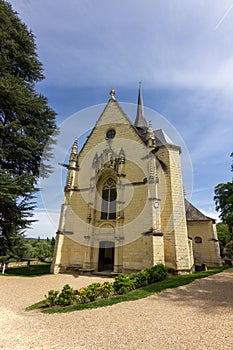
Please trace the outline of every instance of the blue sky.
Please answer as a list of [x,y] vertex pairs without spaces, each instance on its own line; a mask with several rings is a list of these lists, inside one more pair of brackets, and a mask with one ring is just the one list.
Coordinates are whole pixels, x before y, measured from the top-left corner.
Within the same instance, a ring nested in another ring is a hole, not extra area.
[[[37,85],[37,89],[47,97],[50,105],[58,113],[57,120],[59,125],[62,121],[64,126],[74,120],[70,116],[82,109],[107,102],[109,97],[108,92],[113,86],[116,90],[116,97],[119,103],[137,103],[138,82],[142,80],[144,105],[156,111],[169,121],[180,135],[188,150],[192,163],[193,190],[191,202],[210,216],[217,217],[213,199],[215,184],[231,180],[230,163],[230,154],[233,150],[233,47],[232,43],[233,31],[233,0],[147,0],[143,1],[121,0],[113,2],[104,0],[43,0],[39,1],[27,0],[11,0],[10,2],[21,18],[36,36],[37,51],[44,68],[45,80]],[[62,190],[57,190],[53,197],[53,205],[46,205],[45,209],[39,197],[35,218],[41,219],[28,234],[44,237],[55,235],[62,195]],[[87,123],[81,112],[75,118],[78,130],[77,134],[81,135],[91,124],[91,120]],[[154,119],[153,128],[160,128],[160,119]],[[42,197],[46,196],[46,185],[43,184]],[[47,208],[49,216],[45,213]]]

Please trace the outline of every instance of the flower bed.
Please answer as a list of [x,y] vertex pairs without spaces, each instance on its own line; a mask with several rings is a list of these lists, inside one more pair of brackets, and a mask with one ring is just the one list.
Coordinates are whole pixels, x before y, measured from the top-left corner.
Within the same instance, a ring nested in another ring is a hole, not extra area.
[[125,294],[135,289],[137,289],[162,280],[166,278],[168,273],[166,267],[162,264],[157,264],[157,265],[144,269],[136,273],[133,273],[129,275],[123,274],[116,276],[113,282],[106,282],[102,284],[98,283],[93,283],[86,287],[75,290],[67,284],[64,286],[61,292],[54,290],[50,290],[48,294],[42,304],[43,307],[51,308],[52,307],[74,305],[88,303],[95,301],[97,299],[103,299],[112,297],[112,296]]

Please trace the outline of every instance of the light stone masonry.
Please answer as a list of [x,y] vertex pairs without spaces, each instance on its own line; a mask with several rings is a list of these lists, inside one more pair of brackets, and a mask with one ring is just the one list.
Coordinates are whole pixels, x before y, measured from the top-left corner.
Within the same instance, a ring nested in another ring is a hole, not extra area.
[[[70,157],[64,198],[51,271],[55,273],[67,271],[76,266],[83,272],[101,272],[105,271],[116,273],[137,271],[144,268],[162,262],[175,272],[179,273],[192,272],[195,265],[205,264],[209,266],[221,264],[218,242],[212,219],[206,217],[193,207],[189,211],[191,217],[187,218],[187,207],[184,195],[180,158],[181,148],[166,142],[157,146],[156,132],[147,123],[144,116],[143,108],[138,108],[136,121],[133,125],[116,101],[112,91],[111,98],[80,151],[77,150],[77,139],[74,143]],[[192,219],[192,211],[197,216]]]

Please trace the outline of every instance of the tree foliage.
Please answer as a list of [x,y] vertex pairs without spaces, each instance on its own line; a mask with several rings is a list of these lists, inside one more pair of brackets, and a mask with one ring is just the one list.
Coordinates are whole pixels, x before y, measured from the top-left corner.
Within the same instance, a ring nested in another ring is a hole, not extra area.
[[46,240],[34,239],[24,239],[24,243],[23,258],[35,258],[39,259],[50,258],[53,256],[54,246],[54,238],[51,239],[51,241],[48,237]]
[[230,240],[231,236],[228,225],[223,223],[217,223],[216,228],[217,228],[217,232],[220,248],[221,256],[223,255],[223,251],[226,245]]
[[39,175],[41,170],[43,176],[47,176],[51,169],[44,164],[51,154],[42,155],[50,136],[56,131],[55,112],[47,104],[47,99],[36,91],[35,84],[45,78],[42,73],[42,65],[37,56],[34,36],[21,21],[18,16],[12,9],[11,5],[5,1],[0,0],[0,85],[0,256],[13,256],[18,252],[14,252],[17,242],[20,246],[20,232],[30,225],[34,205],[32,201]]
[[[230,182],[218,184],[215,188],[215,196],[214,198],[216,206],[216,210],[220,212],[220,218],[222,219],[223,223],[227,224],[230,230],[231,234],[233,234],[233,180]],[[233,172],[233,164],[232,162],[231,169]],[[231,157],[233,157],[233,153],[232,152]]]

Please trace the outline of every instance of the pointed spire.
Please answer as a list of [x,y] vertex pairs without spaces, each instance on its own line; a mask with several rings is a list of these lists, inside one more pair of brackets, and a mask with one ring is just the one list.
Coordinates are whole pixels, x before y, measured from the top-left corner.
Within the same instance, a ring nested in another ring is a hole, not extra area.
[[148,137],[152,139],[155,139],[154,132],[153,130],[151,121],[149,121],[149,125],[147,131]]
[[137,113],[134,125],[136,127],[145,128],[149,127],[148,126],[147,122],[145,118],[144,111],[142,95],[141,82],[139,82],[139,86],[138,99]]
[[78,141],[77,137],[75,137],[74,142],[72,148],[72,153],[77,154],[78,145]]
[[147,131],[147,140],[146,138],[147,144],[148,146],[153,149],[155,146],[155,137],[154,132],[153,130],[151,121],[150,120],[149,125]]
[[75,138],[72,148],[70,155],[69,161],[69,165],[75,167],[76,165],[76,163],[78,155],[78,140],[79,139]]

